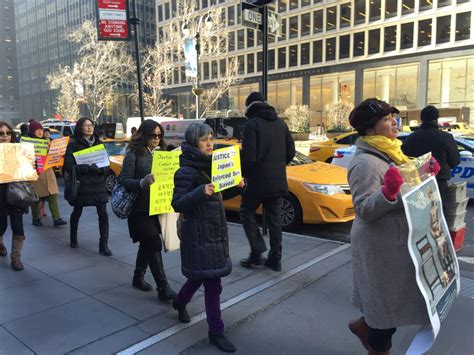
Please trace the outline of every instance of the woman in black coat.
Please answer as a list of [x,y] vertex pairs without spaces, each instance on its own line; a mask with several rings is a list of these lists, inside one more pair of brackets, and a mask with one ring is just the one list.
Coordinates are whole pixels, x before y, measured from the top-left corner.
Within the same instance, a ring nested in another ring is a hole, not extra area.
[[[183,214],[181,237],[181,251],[182,273],[188,279],[179,292],[173,303],[173,307],[178,310],[180,322],[190,322],[190,317],[186,310],[186,304],[190,302],[194,293],[203,283],[205,291],[205,304],[207,320],[209,327],[209,340],[222,351],[229,352],[235,352],[235,347],[224,336],[224,325],[221,317],[220,302],[220,295],[222,291],[221,278],[231,273],[232,265],[229,254],[228,232],[222,193],[214,193],[214,186],[211,182],[211,161],[213,148],[212,137],[212,129],[206,124],[192,123],[185,132],[186,143],[182,145],[182,153],[180,157],[180,169],[176,172],[174,180],[175,184],[172,205],[175,211]],[[238,187],[225,191],[225,198],[232,198],[240,192]],[[244,184],[243,179],[238,186],[242,188]]]
[[[78,248],[78,242],[77,236],[78,228],[78,224],[84,207],[89,206],[96,206],[98,216],[100,236],[99,249],[100,254],[107,256],[113,256],[112,252],[108,249],[109,226],[106,205],[108,201],[108,194],[106,189],[105,178],[109,168],[99,168],[95,165],[77,164],[73,155],[73,153],[98,145],[102,143],[94,131],[94,124],[90,118],[82,117],[77,121],[74,133],[74,137],[68,145],[66,152],[63,170],[69,174],[71,174],[74,168],[79,182],[79,191],[74,201],[68,201],[73,207],[73,211],[70,218],[70,248]],[[66,179],[66,190],[70,181]]]
[[153,156],[152,152],[156,149],[164,150],[163,130],[160,124],[152,120],[145,120],[133,135],[124,160],[120,178],[121,183],[127,190],[139,192],[134,202],[131,213],[128,219],[128,224],[130,235],[134,243],[139,242],[139,248],[137,253],[136,264],[132,285],[144,291],[150,291],[152,287],[143,279],[148,265],[157,285],[158,297],[161,301],[171,301],[176,295],[169,285],[165,274],[161,252],[162,248],[161,231],[158,216],[149,216],[150,194],[150,186],[155,180],[151,172]]

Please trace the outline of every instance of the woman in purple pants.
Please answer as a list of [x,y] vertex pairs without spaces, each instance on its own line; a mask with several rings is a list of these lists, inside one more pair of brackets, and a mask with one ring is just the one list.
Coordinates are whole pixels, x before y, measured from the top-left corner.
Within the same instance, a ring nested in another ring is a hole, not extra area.
[[182,146],[182,153],[180,157],[180,167],[174,176],[175,184],[172,205],[175,211],[183,214],[183,220],[181,230],[181,249],[182,272],[187,280],[172,303],[178,314],[179,320],[185,323],[190,322],[190,316],[186,310],[186,306],[200,286],[204,284],[205,296],[205,306],[209,331],[209,341],[223,352],[235,352],[236,348],[224,335],[224,324],[221,317],[220,296],[222,290],[221,277],[229,275],[232,269],[232,265],[229,255],[228,233],[223,198],[231,198],[239,193],[244,184],[243,179],[238,187],[227,190],[222,193],[214,193],[214,186],[211,182],[211,160],[213,148],[212,137],[212,129],[206,124],[194,123],[188,127],[185,133],[185,142]]

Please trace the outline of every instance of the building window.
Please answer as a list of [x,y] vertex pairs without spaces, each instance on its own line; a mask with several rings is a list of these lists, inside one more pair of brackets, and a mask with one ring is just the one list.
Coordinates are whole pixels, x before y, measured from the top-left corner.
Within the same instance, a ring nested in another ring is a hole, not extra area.
[[347,27],[351,25],[351,4],[349,3],[345,4],[342,4],[340,7],[340,27]]
[[237,49],[240,50],[245,48],[245,34],[244,29],[241,29],[237,31]]
[[275,49],[270,49],[268,53],[268,70],[274,70],[275,68]]
[[323,31],[323,10],[320,10],[313,12],[313,34],[319,33]]
[[311,4],[311,0],[301,0],[301,5],[302,7],[309,6]]
[[471,16],[471,12],[466,12],[464,13],[458,13],[456,16],[456,35],[455,40],[458,41],[465,40],[470,38],[470,30]]
[[[403,0],[402,3],[402,13],[403,15],[413,13],[414,11],[415,3],[414,5],[414,0]],[[421,8],[421,3],[424,1],[420,0],[420,6]],[[432,2],[431,0],[429,1]]]
[[294,16],[289,18],[289,38],[297,38],[298,36],[298,16]]
[[368,54],[376,54],[380,52],[380,29],[369,30],[369,43]]
[[326,56],[325,60],[328,61],[335,60],[336,58],[336,38],[330,38],[326,39]]
[[364,49],[365,43],[365,32],[357,32],[359,33],[354,33],[353,38],[353,57],[362,56],[365,54],[365,47]]
[[245,57],[244,55],[240,55],[239,57],[238,55],[238,73],[241,74],[245,74]]
[[254,33],[255,33],[253,29],[251,29],[247,28],[247,48],[254,47],[255,43]]
[[228,51],[234,51],[235,49],[235,33],[234,31],[230,31],[228,35]]
[[310,43],[302,43],[300,49],[301,47],[300,61],[300,65],[305,65],[309,64],[310,60]]
[[204,62],[203,65],[203,78],[204,80],[208,80],[209,78],[209,64],[208,62]]
[[395,17],[397,14],[398,1],[390,0],[385,0],[385,18],[388,18]]
[[318,40],[313,42],[313,63],[319,63],[323,61],[323,47],[322,40]]
[[369,10],[369,21],[375,21],[380,19],[381,17],[381,0],[372,0],[370,1]]
[[418,47],[429,45],[431,44],[431,19],[429,19],[425,20],[419,21],[418,28]]
[[208,7],[208,0],[202,0],[202,7],[201,8],[203,9]]
[[298,47],[297,45],[293,45],[289,47],[289,66],[292,67],[297,66],[298,64]]
[[279,13],[284,12],[288,11],[287,10],[287,0],[279,0],[278,3],[278,11]]
[[258,52],[257,53],[257,72],[261,72],[263,69],[263,58],[262,51]]
[[337,21],[337,8],[335,5],[334,7],[330,7],[326,9],[326,31],[334,30],[336,29]]
[[160,5],[158,7],[158,16],[159,22],[162,22],[163,20],[163,12],[162,7],[164,6]]
[[282,48],[278,48],[278,67],[279,69],[283,69],[286,68],[286,47],[280,47]]
[[247,54],[247,73],[254,73],[255,69],[255,58],[254,53],[249,53],[251,54]]
[[289,3],[290,10],[293,10],[298,8],[298,0],[290,0]]
[[227,73],[226,66],[226,61],[225,59],[221,59],[219,62],[219,66],[220,76],[222,77],[226,76],[226,71]]
[[229,27],[235,24],[235,16],[234,5],[233,5],[227,8],[227,15],[228,19],[227,19]]
[[311,31],[311,13],[306,13],[301,15],[301,36],[305,36],[310,35]]
[[384,52],[394,51],[396,48],[397,30],[396,25],[394,26],[385,27],[384,34]]
[[355,9],[354,13],[355,19],[355,24],[358,24],[365,23],[366,19],[366,1],[364,0],[355,0]]
[[339,36],[339,59],[342,59],[349,58],[350,54],[350,35]]
[[419,11],[425,11],[427,10],[432,9],[433,6],[432,2],[434,1],[430,0],[420,0],[419,5]]
[[440,17],[437,18],[437,26],[436,43],[438,44],[445,43],[450,41],[451,27],[451,18],[448,14],[448,16],[444,16]]
[[211,77],[212,79],[216,79],[218,76],[218,62],[215,60],[211,62]]
[[406,23],[401,25],[401,40],[400,47],[401,49],[405,49],[412,48],[413,46],[414,25],[414,23]]
[[452,1],[450,0],[438,0],[438,7],[443,7],[451,5]]
[[165,16],[164,16],[166,21],[167,20],[170,18],[170,5],[169,3],[165,3],[164,5]]

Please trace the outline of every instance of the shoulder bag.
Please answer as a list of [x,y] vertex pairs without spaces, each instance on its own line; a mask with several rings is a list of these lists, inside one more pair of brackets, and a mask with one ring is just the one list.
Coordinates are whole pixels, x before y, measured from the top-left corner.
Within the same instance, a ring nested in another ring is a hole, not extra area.
[[116,181],[111,194],[111,206],[114,213],[118,218],[123,219],[128,218],[132,211],[134,201],[135,201],[139,193],[135,191],[129,191],[120,183],[120,175]]
[[72,206],[74,206],[74,203],[79,193],[80,183],[80,182],[77,178],[76,166],[73,166],[73,167],[70,174],[69,172],[65,177],[65,184],[64,197],[67,202]]
[[7,198],[7,204],[11,205],[17,208],[23,209],[27,209],[35,203],[39,201],[39,199],[36,193],[34,186],[29,182],[23,181],[25,182],[13,182],[8,184],[6,196]]

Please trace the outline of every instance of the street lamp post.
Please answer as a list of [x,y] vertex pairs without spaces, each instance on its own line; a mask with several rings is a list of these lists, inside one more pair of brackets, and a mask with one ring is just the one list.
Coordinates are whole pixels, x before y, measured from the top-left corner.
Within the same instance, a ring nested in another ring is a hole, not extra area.
[[137,16],[136,11],[136,7],[135,0],[132,0],[132,6],[133,16],[130,20],[130,22],[134,27],[135,56],[136,60],[137,72],[138,92],[139,106],[141,121],[144,122],[144,109],[142,81],[141,73],[140,54],[138,28],[140,21]]

